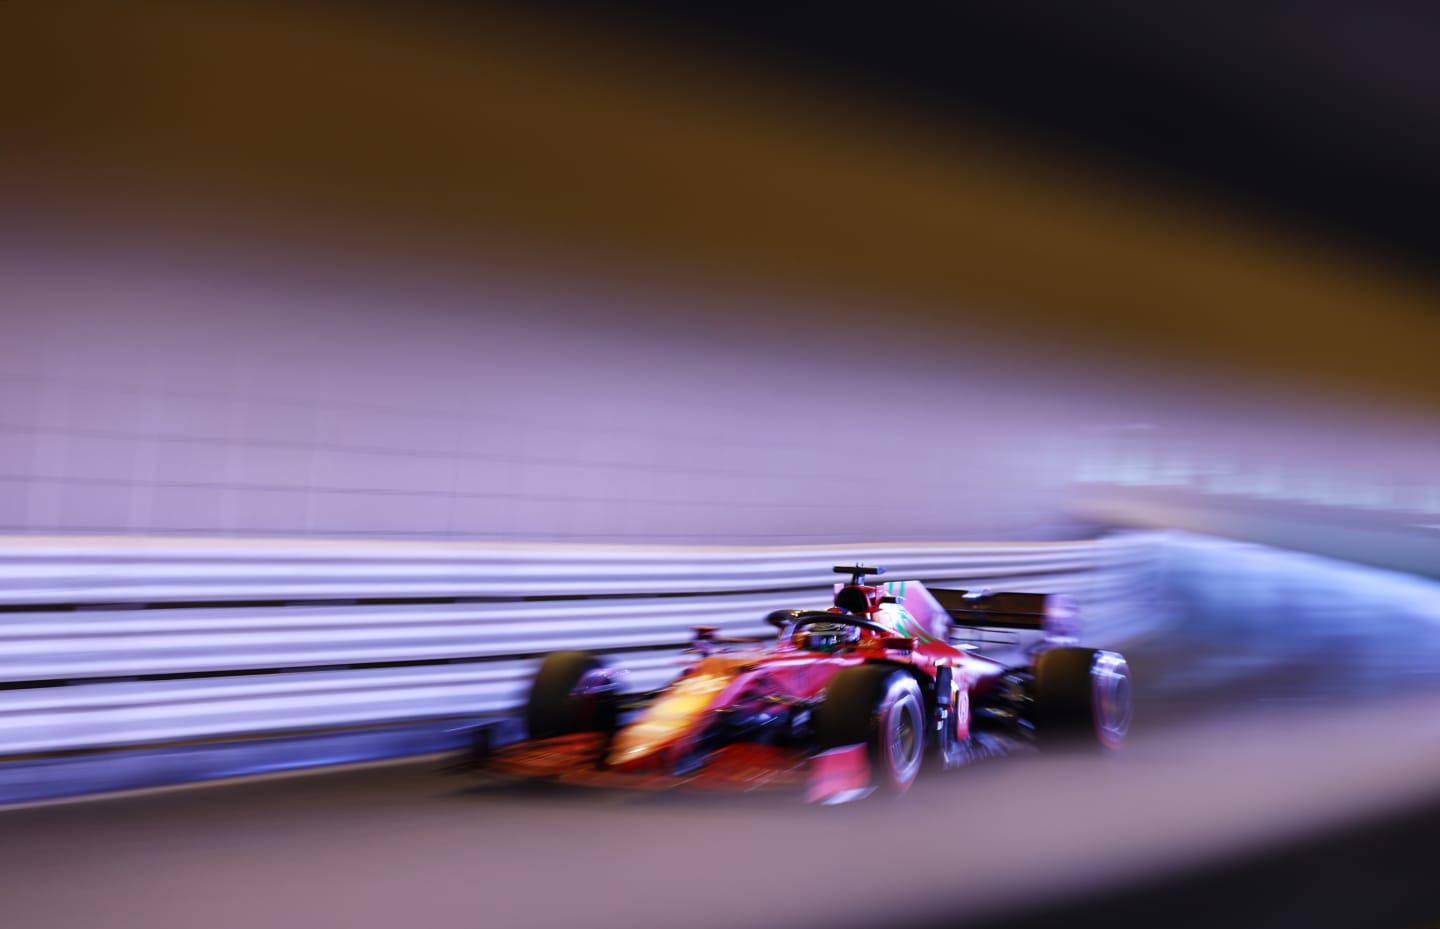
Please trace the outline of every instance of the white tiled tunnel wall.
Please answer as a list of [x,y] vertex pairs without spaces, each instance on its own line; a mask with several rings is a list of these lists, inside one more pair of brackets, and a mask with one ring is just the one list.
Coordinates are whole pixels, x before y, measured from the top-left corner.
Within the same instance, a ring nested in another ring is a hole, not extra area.
[[964,377],[964,366],[916,368],[905,349],[904,333],[878,331],[857,338],[855,354],[767,345],[765,334],[690,324],[678,310],[673,327],[619,318],[613,295],[587,306],[584,292],[514,285],[379,289],[279,276],[273,279],[12,255],[0,259],[7,337],[0,345],[0,532],[371,536],[620,541],[796,542],[855,539],[1043,538],[1074,534],[1055,514],[1054,498],[1074,469],[1063,448],[1062,412],[1017,399],[1006,384]]

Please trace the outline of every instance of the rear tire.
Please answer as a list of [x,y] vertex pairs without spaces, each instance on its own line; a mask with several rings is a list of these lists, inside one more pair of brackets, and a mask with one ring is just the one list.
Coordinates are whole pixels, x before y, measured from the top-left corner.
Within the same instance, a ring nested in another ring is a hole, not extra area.
[[917,681],[904,671],[882,666],[861,666],[842,670],[831,679],[816,715],[816,739],[820,751],[847,745],[865,744],[877,789],[892,795],[901,795],[914,783],[924,761],[927,726],[924,702]]
[[1034,721],[1037,740],[1042,747],[1072,746],[1111,750],[1120,748],[1127,737],[1131,719],[1131,693],[1128,666],[1124,658],[1116,652],[1095,649],[1060,647],[1039,653],[1034,668]]
[[584,678],[602,673],[603,665],[593,654],[581,651],[562,651],[547,655],[533,679],[526,710],[527,729],[530,739],[539,739],[577,732],[598,731],[606,728],[605,710],[607,701],[613,704],[613,696],[607,693],[576,693]]

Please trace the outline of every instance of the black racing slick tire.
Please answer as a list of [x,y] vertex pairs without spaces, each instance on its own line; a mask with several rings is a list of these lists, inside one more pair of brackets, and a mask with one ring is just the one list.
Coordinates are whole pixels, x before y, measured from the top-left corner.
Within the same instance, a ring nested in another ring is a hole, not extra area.
[[820,751],[847,745],[866,744],[875,786],[882,792],[894,795],[904,794],[915,781],[925,756],[926,713],[920,687],[914,678],[903,671],[881,666],[862,666],[840,670],[829,683],[824,700],[817,709],[815,727],[817,746]]
[[605,729],[604,698],[613,698],[610,694],[576,693],[583,680],[604,670],[601,661],[590,653],[581,651],[561,651],[547,655],[533,679],[526,708],[527,731],[530,739],[539,739],[577,732],[595,731]]
[[1034,722],[1037,741],[1042,748],[1064,746],[1114,750],[1124,744],[1131,721],[1131,692],[1128,666],[1124,658],[1116,652],[1088,648],[1060,647],[1040,652],[1034,665]]

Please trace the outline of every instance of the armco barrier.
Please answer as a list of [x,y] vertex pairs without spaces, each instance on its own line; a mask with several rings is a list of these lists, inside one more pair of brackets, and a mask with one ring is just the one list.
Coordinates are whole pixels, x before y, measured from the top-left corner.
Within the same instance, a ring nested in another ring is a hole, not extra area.
[[0,597],[7,604],[211,602],[315,599],[552,597],[754,591],[814,587],[827,576],[829,564],[865,559],[882,562],[892,576],[918,578],[940,576],[991,578],[1092,569],[1124,542],[1111,540],[1037,543],[857,545],[842,547],[775,546],[747,548],[517,544],[227,540],[36,538],[13,537],[0,541]]
[[482,715],[516,708],[540,655],[564,647],[609,653],[634,691],[657,687],[678,671],[678,656],[698,624],[719,626],[726,634],[764,634],[770,609],[827,603],[832,564],[878,560],[896,578],[1071,594],[1080,603],[1091,641],[1115,641],[1155,623],[1145,543],[1136,537],[1117,537],[1083,542],[746,548],[124,539],[5,539],[0,548],[0,756]]

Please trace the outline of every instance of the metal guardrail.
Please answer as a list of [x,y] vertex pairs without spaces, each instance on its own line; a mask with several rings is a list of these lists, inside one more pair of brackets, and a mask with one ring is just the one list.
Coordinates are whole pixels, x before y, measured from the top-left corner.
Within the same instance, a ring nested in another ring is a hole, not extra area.
[[[480,665],[404,667],[384,669],[284,673],[246,678],[209,678],[168,681],[107,682],[52,689],[14,691],[0,696],[0,747],[8,755],[147,745],[193,740],[290,733],[443,718],[468,718],[515,707],[521,702],[538,660],[508,660]],[[636,690],[660,687],[678,671],[680,651],[672,650],[627,656],[628,681]]]
[[268,601],[310,599],[557,597],[752,591],[814,587],[828,575],[829,565],[863,558],[883,563],[893,577],[1007,577],[1022,574],[1079,571],[1093,567],[1120,543],[1109,540],[1071,542],[963,544],[856,544],[852,546],[781,546],[737,548],[531,544],[44,538],[0,539],[0,604]]
[[861,558],[881,561],[893,576],[971,586],[1014,587],[1073,595],[1090,621],[1090,639],[1121,638],[1155,621],[1145,609],[1148,555],[1136,539],[1116,538],[1082,542],[987,545],[871,545],[742,549],[397,543],[30,539],[0,541],[0,756],[489,714],[517,708],[540,655],[560,648],[584,648],[614,655],[633,691],[658,687],[678,671],[680,652],[696,624],[714,625],[731,635],[767,634],[764,616],[774,608],[828,603],[831,565]]

